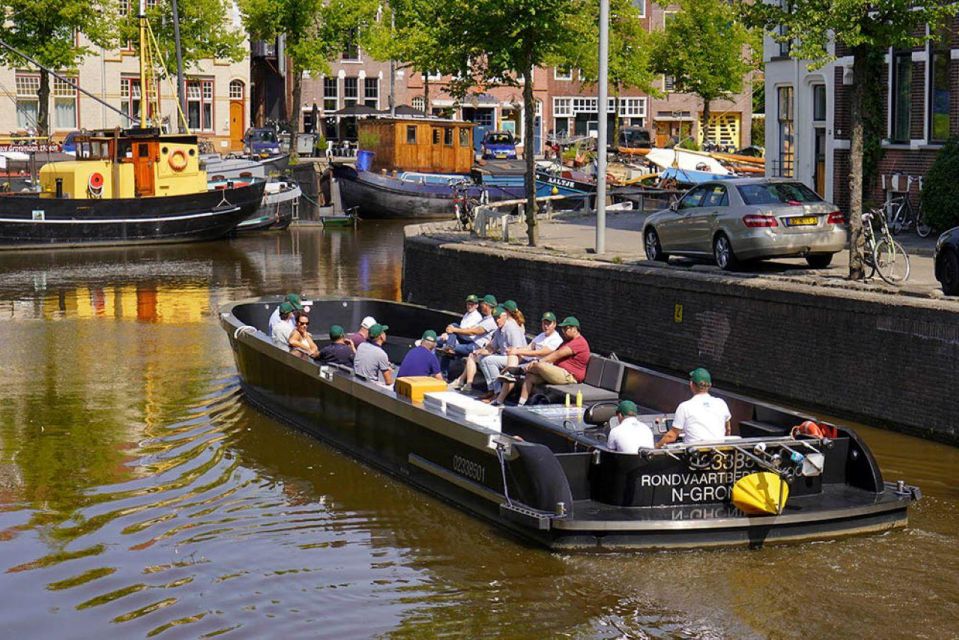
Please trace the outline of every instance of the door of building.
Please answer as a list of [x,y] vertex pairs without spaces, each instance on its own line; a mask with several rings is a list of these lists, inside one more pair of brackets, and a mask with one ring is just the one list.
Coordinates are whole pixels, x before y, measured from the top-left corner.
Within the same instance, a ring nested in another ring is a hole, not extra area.
[[825,128],[817,127],[815,130],[815,157],[814,184],[816,193],[821,197],[825,197],[826,151],[826,137]]
[[151,196],[155,194],[155,158],[154,143],[144,142],[136,142],[132,144],[134,169],[135,189],[136,196]]
[[242,150],[243,144],[243,135],[245,130],[244,113],[244,104],[242,100],[230,102],[230,151],[238,151]]

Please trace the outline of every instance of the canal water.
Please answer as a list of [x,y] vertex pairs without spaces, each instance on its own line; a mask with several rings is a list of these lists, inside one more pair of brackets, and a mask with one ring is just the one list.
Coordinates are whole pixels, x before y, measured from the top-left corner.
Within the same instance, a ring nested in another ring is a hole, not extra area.
[[301,290],[313,294],[400,297],[402,226],[364,222],[358,230],[298,229],[217,243],[137,249],[0,253],[0,635],[6,638],[181,637],[396,638],[456,637],[495,638],[959,638],[959,450],[867,427],[861,429],[888,477],[918,484],[925,494],[906,530],[839,541],[751,550],[583,555],[554,554],[533,548],[263,416],[243,402],[226,337],[215,320],[219,304],[245,297]]

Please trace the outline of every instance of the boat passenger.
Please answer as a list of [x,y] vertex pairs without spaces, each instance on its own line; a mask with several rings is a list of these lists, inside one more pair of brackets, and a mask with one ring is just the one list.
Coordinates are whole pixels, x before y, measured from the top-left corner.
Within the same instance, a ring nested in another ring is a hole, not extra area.
[[344,329],[339,325],[331,325],[329,332],[331,343],[321,348],[317,360],[322,364],[337,364],[351,367],[353,366],[356,350],[352,342],[346,338]]
[[496,400],[497,404],[502,404],[512,391],[517,381],[524,376],[529,364],[553,352],[562,345],[563,340],[557,329],[557,321],[554,312],[547,311],[542,315],[541,323],[542,331],[525,347],[507,349],[508,360],[506,369],[500,374],[499,379],[503,384]]
[[295,327],[295,319],[293,316],[294,309],[292,303],[285,301],[278,306],[278,321],[274,323],[271,320],[271,336],[274,343],[285,348],[289,345],[289,339]]
[[620,423],[612,428],[607,439],[607,447],[612,451],[631,454],[637,454],[640,449],[652,449],[654,445],[654,440],[651,428],[645,423],[640,421],[636,416],[638,412],[636,404],[629,400],[623,400],[617,405],[616,416]]
[[558,325],[564,342],[561,347],[528,366],[518,405],[524,405],[534,387],[543,384],[554,384],[559,385],[581,383],[585,377],[590,355],[589,345],[582,333],[578,319],[569,315]]
[[401,363],[396,377],[419,376],[431,376],[442,381],[442,375],[439,362],[434,352],[437,340],[437,336],[434,330],[428,330],[423,333],[421,340],[417,341],[416,346],[408,352]]
[[[476,348],[471,336],[458,337],[454,332],[444,332],[438,336],[437,346],[441,351],[448,346],[452,352],[450,355],[466,356]],[[483,317],[478,309],[480,300],[477,295],[471,294],[466,297],[466,310],[459,323],[454,323],[449,326],[458,329],[467,329],[478,325]]]
[[509,358],[508,353],[509,349],[524,348],[527,344],[525,332],[504,307],[499,309],[503,309],[503,314],[498,316],[495,310],[494,315],[498,328],[494,333],[490,342],[484,350],[489,355],[484,355],[476,361],[485,378],[488,391],[482,400],[492,402],[501,391],[502,383],[498,378],[500,373],[507,365]]
[[393,371],[387,355],[382,346],[386,341],[388,325],[373,324],[369,329],[369,339],[361,343],[357,349],[353,366],[355,374],[368,380],[389,386],[393,384]]
[[512,300],[507,300],[501,305],[506,309],[510,316],[525,333],[525,315],[520,311],[516,302]]
[[[284,301],[290,303],[292,305],[293,311],[300,311],[304,309],[300,296],[294,293],[290,293],[285,296]],[[275,324],[280,321],[280,310],[281,302],[273,312],[269,320],[269,328],[271,335],[272,335]],[[289,321],[291,329],[295,329],[295,317],[290,316]]]
[[305,311],[298,311],[296,314],[296,329],[290,334],[289,343],[292,352],[297,355],[313,358],[319,356],[319,350],[309,331],[310,317]]
[[710,395],[709,391],[712,385],[710,373],[705,368],[698,368],[690,372],[689,385],[694,397],[683,402],[677,407],[671,428],[655,446],[660,448],[677,440],[681,434],[686,444],[704,441],[720,441],[731,434],[731,414],[725,401]]
[[[484,346],[488,343],[497,327],[492,315],[492,311],[497,305],[496,297],[491,294],[486,294],[483,298],[479,299],[478,308],[481,318],[478,324],[465,328],[448,325],[445,332],[448,336],[448,340],[442,356],[441,365],[444,376],[448,375],[449,367],[452,359],[461,357]],[[458,346],[470,341],[473,345],[464,353],[460,353]]]
[[360,345],[369,338],[369,330],[373,325],[377,324],[376,320],[371,316],[366,316],[362,321],[359,329],[355,333],[348,334],[347,339],[358,349]]

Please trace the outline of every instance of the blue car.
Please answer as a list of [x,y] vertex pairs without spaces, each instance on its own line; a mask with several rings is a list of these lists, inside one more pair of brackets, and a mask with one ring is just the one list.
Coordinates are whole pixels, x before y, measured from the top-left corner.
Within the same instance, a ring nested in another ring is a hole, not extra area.
[[490,131],[485,134],[482,143],[481,150],[483,159],[517,159],[517,154],[515,140],[511,132],[503,131]]
[[257,157],[266,158],[280,154],[280,148],[278,139],[275,131],[271,128],[249,128],[243,137],[244,153],[250,155]]
[[61,147],[63,152],[68,154],[75,155],[76,151],[76,144],[75,140],[76,136],[81,132],[78,131],[72,131],[67,134],[62,143]]

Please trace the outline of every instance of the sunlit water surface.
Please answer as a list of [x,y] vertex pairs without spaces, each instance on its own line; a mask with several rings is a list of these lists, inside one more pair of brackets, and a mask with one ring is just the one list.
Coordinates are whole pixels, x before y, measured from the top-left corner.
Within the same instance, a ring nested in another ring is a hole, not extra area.
[[841,541],[743,551],[560,555],[532,548],[263,416],[244,403],[225,336],[214,318],[220,304],[245,297],[290,291],[399,298],[402,260],[402,226],[364,222],[356,232],[299,229],[211,244],[87,251],[0,253],[0,635],[5,638],[227,637],[728,638],[953,638],[959,636],[959,451],[868,427],[861,429],[888,477],[918,484],[925,493],[906,530]]

